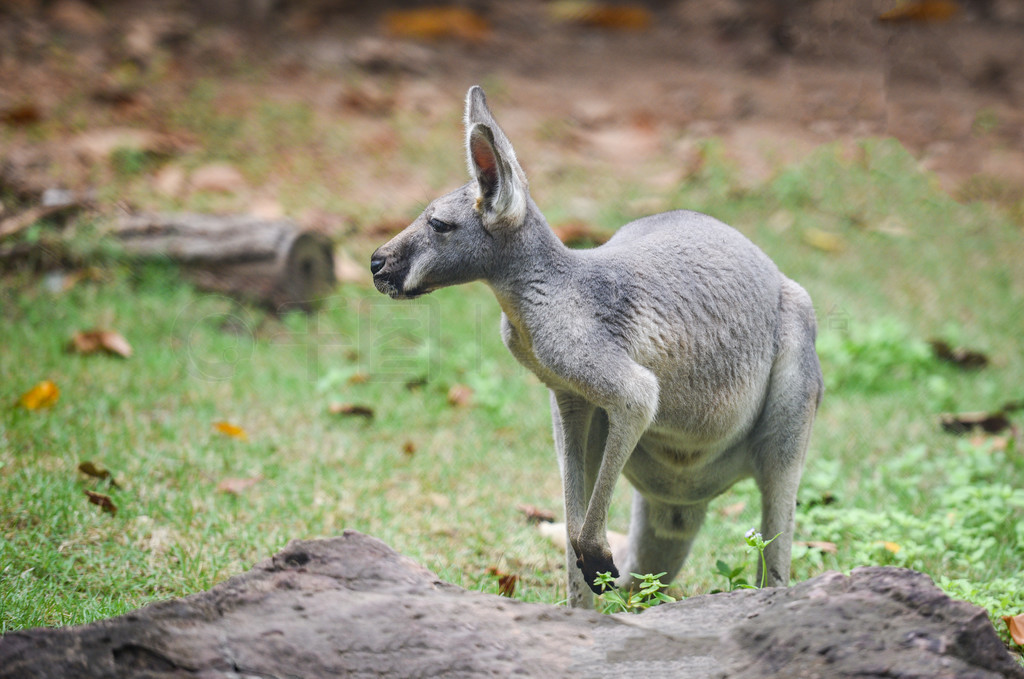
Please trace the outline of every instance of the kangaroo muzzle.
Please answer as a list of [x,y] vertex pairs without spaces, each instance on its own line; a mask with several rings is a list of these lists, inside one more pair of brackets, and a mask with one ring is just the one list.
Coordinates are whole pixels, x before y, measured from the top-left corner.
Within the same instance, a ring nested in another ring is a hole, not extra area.
[[394,299],[404,299],[418,296],[424,292],[405,290],[410,268],[409,258],[390,250],[389,243],[379,248],[370,256],[370,270],[373,275],[374,285],[378,291],[389,296]]

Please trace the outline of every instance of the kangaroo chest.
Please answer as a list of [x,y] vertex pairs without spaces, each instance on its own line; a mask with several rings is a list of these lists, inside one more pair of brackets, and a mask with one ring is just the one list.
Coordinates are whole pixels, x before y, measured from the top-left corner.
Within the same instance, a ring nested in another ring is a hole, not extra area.
[[501,332],[503,341],[506,347],[517,361],[540,379],[548,388],[556,390],[564,390],[569,389],[569,384],[563,379],[540,362],[534,352],[532,337],[524,327],[518,327],[512,322],[507,314],[502,313]]

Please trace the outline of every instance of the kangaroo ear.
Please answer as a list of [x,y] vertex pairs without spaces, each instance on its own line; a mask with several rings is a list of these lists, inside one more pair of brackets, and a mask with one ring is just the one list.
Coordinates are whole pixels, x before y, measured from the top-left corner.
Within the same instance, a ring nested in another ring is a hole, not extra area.
[[479,189],[478,209],[486,226],[519,226],[525,219],[527,204],[527,180],[515,156],[514,150],[487,107],[483,91],[477,86],[468,91],[466,103],[467,154],[470,175],[477,181]]

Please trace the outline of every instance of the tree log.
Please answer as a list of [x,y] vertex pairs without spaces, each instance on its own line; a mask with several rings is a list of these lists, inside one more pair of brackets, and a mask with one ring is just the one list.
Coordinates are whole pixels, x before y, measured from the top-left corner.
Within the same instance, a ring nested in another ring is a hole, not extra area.
[[248,216],[225,216],[179,213],[135,215],[123,218],[113,232],[127,255],[142,259],[169,259],[180,264],[197,286],[203,289],[220,292],[261,304],[277,311],[292,308],[310,310],[332,291],[335,285],[333,249],[330,240],[320,233],[302,230],[288,219],[267,220]]

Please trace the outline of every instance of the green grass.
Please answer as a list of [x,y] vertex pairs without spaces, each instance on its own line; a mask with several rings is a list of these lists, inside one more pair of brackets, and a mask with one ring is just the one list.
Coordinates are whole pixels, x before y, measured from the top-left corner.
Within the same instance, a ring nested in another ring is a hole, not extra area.
[[[482,284],[397,304],[362,286],[344,285],[315,315],[278,318],[181,284],[172,268],[152,267],[131,272],[111,262],[104,278],[55,293],[40,275],[8,275],[0,297],[0,630],[86,622],[157,600],[205,589],[281,549],[289,539],[332,536],[349,527],[370,533],[461,586],[494,592],[498,586],[488,567],[520,575],[517,598],[556,603],[565,596],[563,557],[543,541],[515,507],[522,502],[561,512],[561,500],[544,387],[509,356],[497,337],[498,307]],[[960,204],[942,194],[897,143],[869,140],[851,156],[829,146],[755,190],[743,190],[714,144],[707,144],[704,168],[677,190],[652,196],[664,206],[704,210],[742,229],[811,293],[818,308],[822,362],[829,389],[819,413],[801,493],[797,539],[834,541],[837,554],[797,547],[794,578],[871,564],[899,564],[927,572],[952,594],[985,605],[993,616],[1024,612],[1024,585],[1018,576],[1024,557],[1024,459],[1014,443],[970,442],[941,432],[939,411],[993,409],[1023,396],[1021,226],[987,204]],[[758,497],[752,483],[745,481],[717,501],[673,592],[686,597],[722,586],[716,564],[750,561],[742,535],[758,522]],[[603,198],[598,227],[610,230],[635,214],[642,181],[588,185],[576,174],[534,179],[545,186],[542,207],[566,215],[571,197],[590,190]],[[229,159],[243,152],[242,139],[273,156],[273,131],[293,126],[301,145],[315,123],[299,110],[262,108],[256,131],[225,129]],[[63,348],[72,332],[97,325],[119,330],[136,348],[132,359],[69,355]],[[986,351],[993,365],[966,373],[933,360],[922,343],[933,336]],[[51,409],[31,412],[12,406],[20,394],[45,378],[58,383],[62,396]],[[622,482],[611,511],[610,528],[626,530],[630,492]],[[331,415],[332,401],[372,406],[374,419]],[[452,407],[446,397],[453,384],[469,384],[475,392],[471,407]],[[119,488],[78,473],[83,460],[110,469]],[[85,489],[108,493],[120,510],[113,516],[86,502]],[[224,478],[261,478],[238,496],[216,490]],[[245,428],[245,442],[214,431],[222,419]],[[823,251],[809,244],[820,231],[831,235],[839,250]],[[137,158],[125,157],[124,181],[137,181]],[[427,157],[436,151],[429,140],[409,152]],[[304,160],[297,173],[314,178],[316,162]],[[303,184],[302,196],[325,191],[323,185]],[[456,155],[447,184],[461,182]],[[253,176],[269,170],[258,164],[244,169]],[[348,143],[328,132],[329,143]]]

